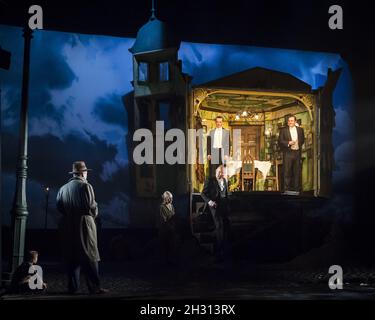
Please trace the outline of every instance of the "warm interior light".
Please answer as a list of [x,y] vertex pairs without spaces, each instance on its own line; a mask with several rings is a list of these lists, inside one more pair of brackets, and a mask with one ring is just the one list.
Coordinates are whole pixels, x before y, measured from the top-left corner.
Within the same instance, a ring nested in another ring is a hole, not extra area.
[[242,116],[246,117],[248,115],[247,111],[243,111],[242,114]]
[[270,134],[271,136],[272,129],[271,128],[267,128],[265,131],[265,135],[269,136]]

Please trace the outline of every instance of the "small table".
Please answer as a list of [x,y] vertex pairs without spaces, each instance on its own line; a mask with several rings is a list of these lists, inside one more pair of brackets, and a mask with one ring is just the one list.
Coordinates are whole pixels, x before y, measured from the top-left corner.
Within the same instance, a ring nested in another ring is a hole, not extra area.
[[279,191],[279,180],[278,167],[281,162],[280,160],[276,160],[274,161],[275,169],[275,176],[268,176],[268,174],[270,170],[273,163],[270,161],[264,161],[254,160],[254,165],[261,173],[262,171],[262,176],[263,178],[259,180],[264,180],[263,184],[267,180],[272,180],[276,182],[276,191]]

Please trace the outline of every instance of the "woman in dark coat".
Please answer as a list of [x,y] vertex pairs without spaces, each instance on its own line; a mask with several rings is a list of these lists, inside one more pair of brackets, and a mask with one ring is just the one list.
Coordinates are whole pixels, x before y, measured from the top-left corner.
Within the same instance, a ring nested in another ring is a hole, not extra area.
[[160,222],[159,235],[164,256],[166,263],[172,265],[176,263],[176,243],[177,239],[176,232],[176,224],[175,209],[172,203],[173,201],[173,196],[171,192],[165,191],[162,196],[162,203],[160,206]]

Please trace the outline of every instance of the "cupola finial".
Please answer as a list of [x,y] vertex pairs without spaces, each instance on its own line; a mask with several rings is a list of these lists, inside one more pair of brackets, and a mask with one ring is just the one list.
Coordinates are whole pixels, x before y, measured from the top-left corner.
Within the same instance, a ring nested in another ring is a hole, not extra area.
[[153,0],[152,1],[151,18],[149,19],[152,20],[156,19],[155,12],[155,1]]

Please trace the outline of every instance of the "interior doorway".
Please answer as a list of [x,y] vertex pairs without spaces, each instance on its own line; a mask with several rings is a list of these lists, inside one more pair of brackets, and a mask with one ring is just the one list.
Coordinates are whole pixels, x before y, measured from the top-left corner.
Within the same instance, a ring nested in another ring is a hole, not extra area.
[[237,129],[241,130],[241,156],[250,155],[254,159],[260,159],[261,133],[262,126],[258,125],[241,125],[239,126],[233,126],[232,129]]

